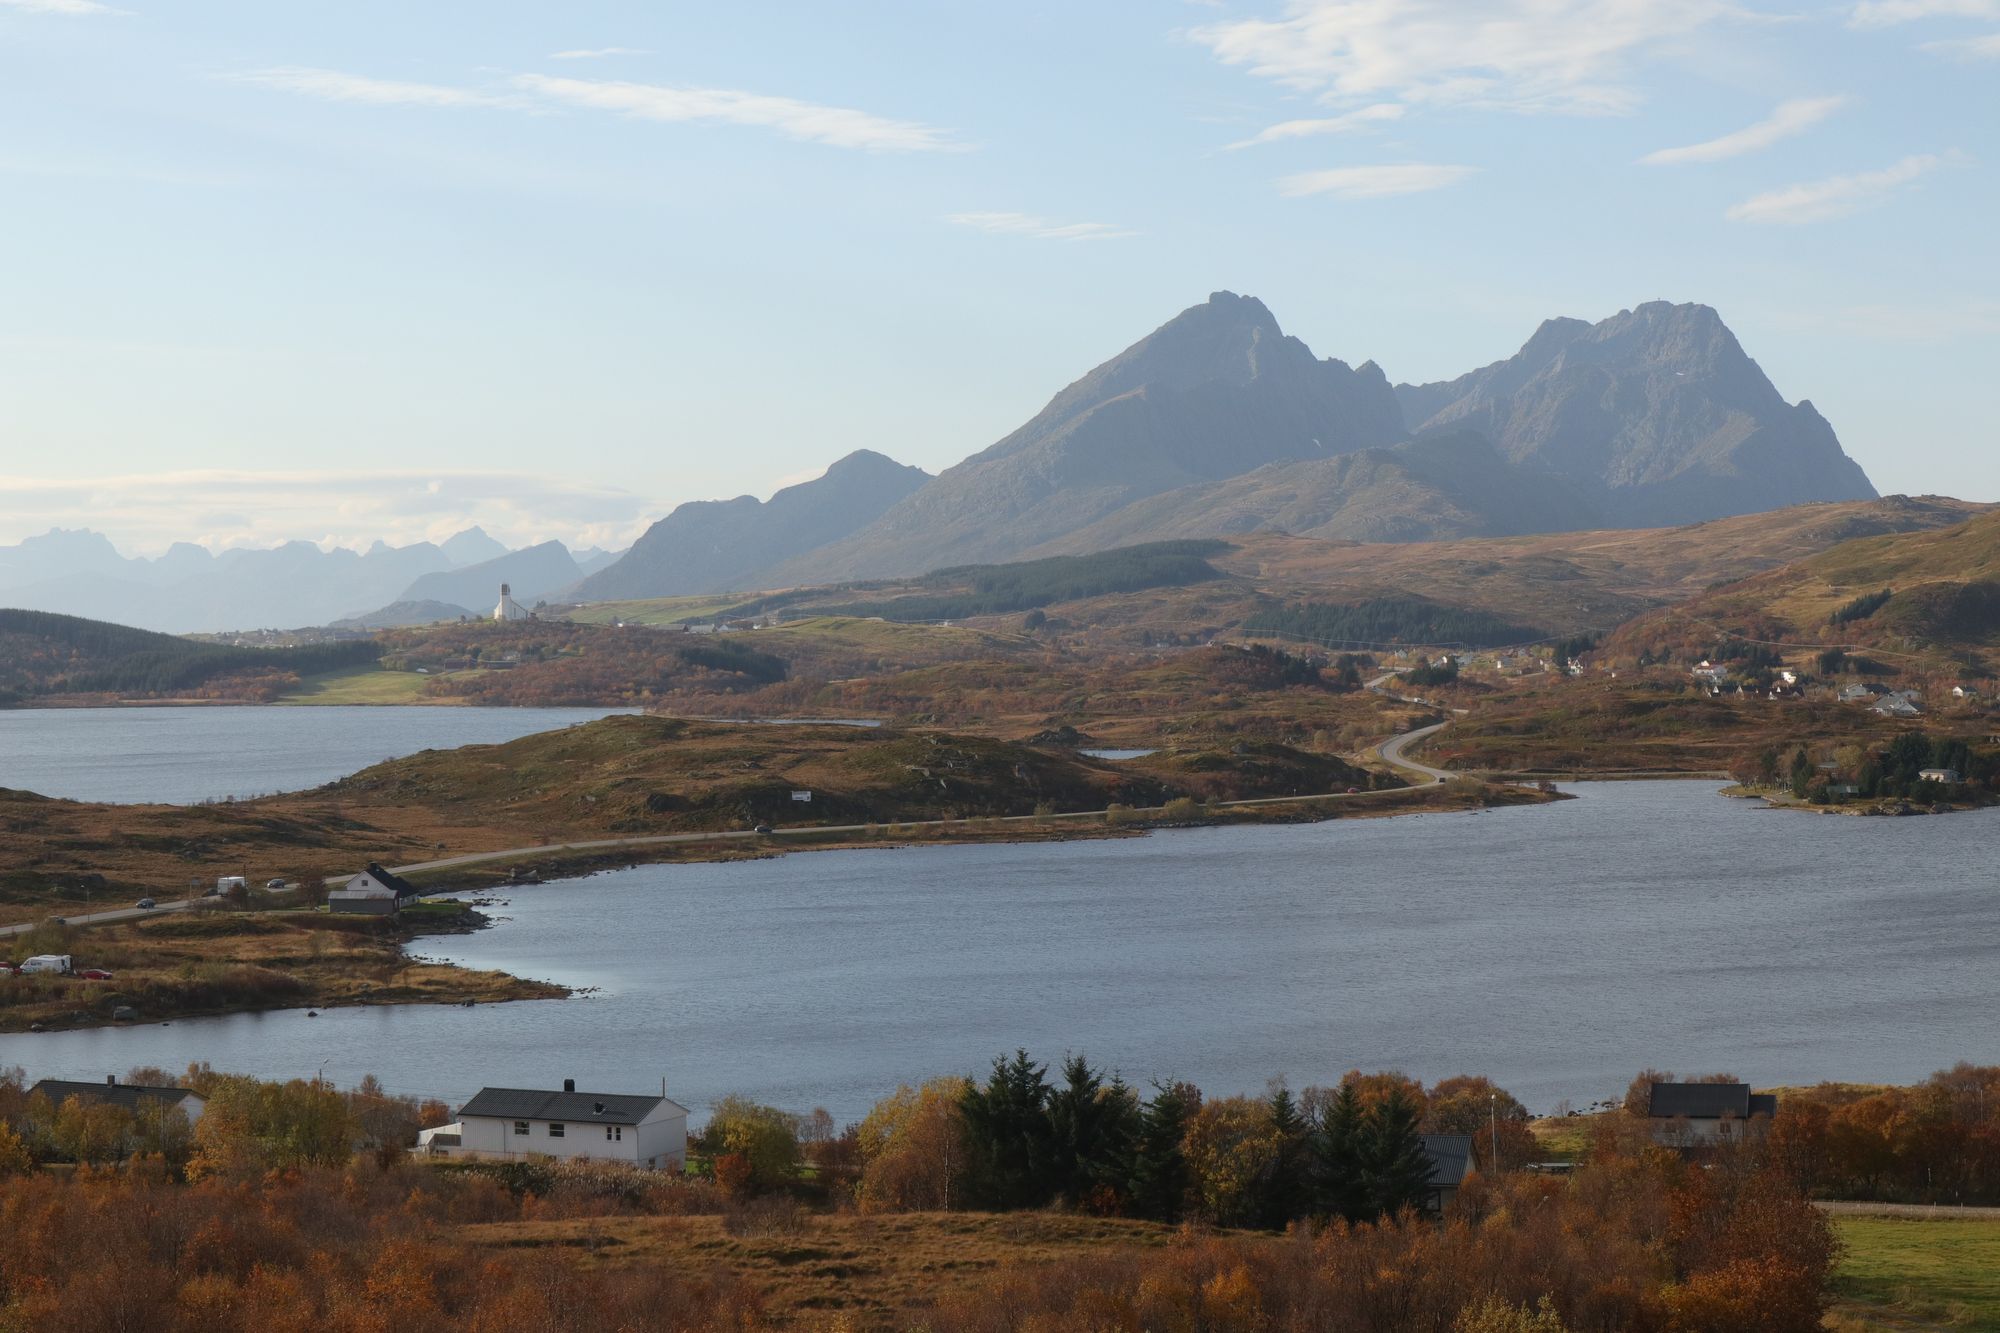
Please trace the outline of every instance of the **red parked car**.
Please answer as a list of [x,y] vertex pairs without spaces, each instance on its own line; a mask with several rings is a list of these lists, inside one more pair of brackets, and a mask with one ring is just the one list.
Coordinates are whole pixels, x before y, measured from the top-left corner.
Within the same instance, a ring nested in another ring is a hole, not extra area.
[[78,971],[75,975],[81,979],[92,980],[108,980],[113,979],[113,973],[107,970],[96,968],[86,968]]

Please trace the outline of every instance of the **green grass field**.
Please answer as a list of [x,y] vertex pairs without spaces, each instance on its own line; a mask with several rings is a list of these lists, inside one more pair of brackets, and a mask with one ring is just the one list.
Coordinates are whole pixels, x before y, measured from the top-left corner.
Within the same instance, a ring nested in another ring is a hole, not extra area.
[[1973,1330],[2000,1330],[2000,1218],[1947,1219],[1841,1216],[1834,1221],[1847,1250],[1833,1281],[1837,1315],[1832,1326],[1851,1330],[1943,1328]]
[[580,623],[609,624],[616,622],[643,625],[661,625],[677,623],[684,620],[710,617],[741,604],[746,599],[746,595],[718,599],[710,594],[600,603],[581,606],[568,613],[569,618]]
[[431,700],[425,696],[425,688],[432,677],[406,671],[391,671],[372,664],[304,678],[298,690],[281,698],[279,703],[303,705],[377,705],[425,702],[451,703],[450,699]]

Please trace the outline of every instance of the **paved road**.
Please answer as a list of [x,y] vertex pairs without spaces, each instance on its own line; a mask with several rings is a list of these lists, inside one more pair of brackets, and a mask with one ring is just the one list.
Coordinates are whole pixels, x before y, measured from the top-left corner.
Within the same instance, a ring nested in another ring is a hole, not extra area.
[[1407,757],[1405,752],[1409,746],[1425,739],[1443,729],[1449,723],[1438,723],[1402,734],[1385,741],[1377,750],[1382,760],[1393,768],[1425,776],[1436,782],[1443,782],[1462,775],[1433,767]]
[[[450,856],[390,868],[394,873],[403,875],[560,855],[634,850],[695,843],[772,842],[862,833],[894,823],[901,827],[932,828],[960,824],[964,821],[937,820],[929,821],[889,821],[875,825],[778,827],[766,835],[750,830],[709,831],[540,845]],[[1403,750],[1448,725],[1440,723],[1390,738],[1378,747],[1377,753],[1389,767],[1440,782],[1458,776],[1406,758]],[[66,917],[67,924],[77,926],[129,921],[168,912],[189,910],[204,899],[161,901],[152,909],[122,908]],[[1257,798],[1213,803],[1224,808],[1246,808],[1306,801],[1362,800],[1394,795],[1394,791],[1335,792],[1310,795]],[[1104,809],[1059,814],[1000,817],[996,822],[1003,824],[1105,817]],[[27,932],[34,923],[0,927],[0,939]],[[331,887],[345,882],[345,877],[327,882]]]

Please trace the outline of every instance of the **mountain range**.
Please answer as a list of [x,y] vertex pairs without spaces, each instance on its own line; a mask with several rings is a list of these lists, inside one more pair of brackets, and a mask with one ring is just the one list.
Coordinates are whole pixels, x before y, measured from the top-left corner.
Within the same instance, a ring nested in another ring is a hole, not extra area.
[[810,526],[784,522],[751,499],[676,509],[621,561],[578,586],[580,599],[602,600],[909,576],[942,566],[1079,553],[1146,541],[1277,531],[1324,538],[1404,541],[1684,524],[1809,502],[1874,499],[1874,488],[1809,402],[1788,403],[1709,306],[1650,302],[1601,321],[1548,320],[1514,356],[1443,383],[1393,385],[1377,365],[1318,358],[1255,298],[1219,291],[1072,383],[1021,428],[931,479],[873,454],[851,456],[787,502],[813,514]]
[[[298,541],[267,549],[232,549],[217,553],[192,543],[177,543],[159,558],[125,557],[101,534],[86,530],[56,530],[0,549],[0,605],[58,612],[168,633],[310,626],[366,617],[372,625],[412,622],[375,611],[393,603],[406,603],[403,614],[421,619],[453,618],[461,607],[471,613],[490,611],[502,581],[514,581],[516,596],[531,605],[613,561],[615,554],[592,549],[573,555],[558,542],[514,552],[475,526],[444,541],[393,547],[379,541],[361,552]],[[456,595],[442,598],[427,590],[435,586]]]

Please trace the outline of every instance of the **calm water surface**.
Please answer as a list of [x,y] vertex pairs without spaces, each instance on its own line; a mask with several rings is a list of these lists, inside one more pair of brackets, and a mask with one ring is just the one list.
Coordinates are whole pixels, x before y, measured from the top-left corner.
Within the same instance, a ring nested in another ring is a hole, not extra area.
[[174,706],[89,709],[0,710],[0,786],[86,801],[185,804],[231,796],[244,797],[315,787],[378,762],[427,749],[498,743],[627,710],[563,708],[497,708],[416,705],[410,706]]
[[1918,1079],[1961,1058],[2000,1063],[2000,812],[1901,820],[1801,816],[1721,799],[1707,783],[1583,785],[1580,800],[1505,812],[1170,832],[1121,841],[811,853],[733,864],[646,867],[511,892],[496,928],[421,944],[433,956],[601,989],[579,1000],[482,1007],[336,1010],[311,1020],[296,1012],[94,1032],[0,1038],[0,1065],[24,1065],[31,1075],[95,1079],[140,1063],[176,1068],[193,1059],[268,1076],[380,1077],[392,1089],[462,1101],[484,1083],[638,1091],[660,1083],[697,1111],[727,1092],[852,1119],[900,1082],[979,1069],[1019,1043],[1046,1060],[1077,1049],[1139,1081],[1186,1077],[1212,1092],[1259,1091],[1280,1073],[1298,1087],[1360,1068],[1400,1068],[1424,1078],[1489,1072],[1539,1110],[1616,1094],[1643,1065],[1691,1073],[1727,1069],[1756,1082]]

